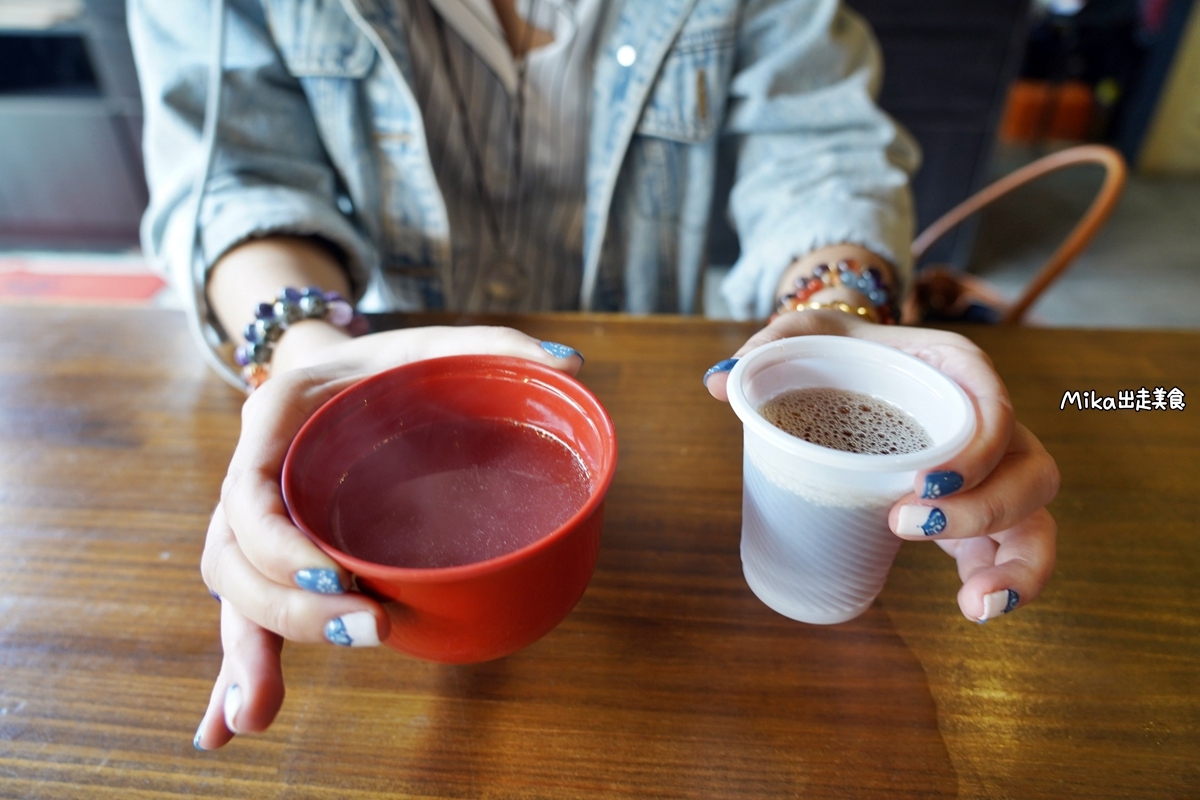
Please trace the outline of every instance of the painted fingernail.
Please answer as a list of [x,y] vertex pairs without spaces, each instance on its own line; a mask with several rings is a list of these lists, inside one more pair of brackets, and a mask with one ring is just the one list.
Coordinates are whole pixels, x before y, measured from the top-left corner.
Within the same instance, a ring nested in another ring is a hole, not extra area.
[[930,473],[926,477],[924,491],[921,499],[931,499],[946,496],[959,490],[964,484],[963,478],[959,473],[952,471],[941,471]]
[[897,529],[898,535],[919,537],[930,536],[940,533],[945,530],[947,523],[946,516],[939,508],[915,505],[903,505],[899,511]]
[[210,589],[209,592],[210,596],[214,599],[219,602],[221,601],[221,597]]
[[196,750],[202,752],[206,752],[206,750],[201,744],[201,732],[198,728],[194,737],[193,741],[193,745]]
[[235,723],[237,714],[242,706],[242,691],[239,685],[233,684],[227,690],[224,700],[223,709],[226,727],[232,732],[236,734],[240,732]]
[[345,591],[335,570],[324,568],[317,569],[302,569],[297,571],[294,576],[294,581],[299,588],[318,594],[341,594]]
[[1009,613],[1019,605],[1019,593],[1012,589],[1003,589],[984,596],[984,613],[977,621],[982,623],[999,616]]
[[364,611],[350,613],[334,619],[325,625],[324,634],[326,639],[335,644],[354,647],[375,646],[380,644],[377,626],[374,616],[369,612]]
[[716,373],[727,372],[731,371],[736,364],[738,360],[737,358],[731,358],[720,361],[708,369],[705,373],[702,379],[702,383],[706,385],[709,378]]
[[540,347],[555,358],[564,359],[568,359],[574,356],[578,356],[584,362],[584,356],[575,349],[560,343],[548,341],[541,341]]

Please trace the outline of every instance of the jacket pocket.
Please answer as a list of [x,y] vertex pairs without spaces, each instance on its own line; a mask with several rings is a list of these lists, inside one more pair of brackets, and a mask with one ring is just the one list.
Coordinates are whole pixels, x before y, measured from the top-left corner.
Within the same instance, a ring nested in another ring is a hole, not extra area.
[[290,72],[297,77],[363,78],[368,74],[375,60],[374,46],[347,14],[338,0],[264,0],[272,35]]
[[726,23],[694,30],[685,27],[663,64],[637,128],[639,134],[683,142],[696,143],[709,139],[719,127],[723,115],[735,50],[736,29]]

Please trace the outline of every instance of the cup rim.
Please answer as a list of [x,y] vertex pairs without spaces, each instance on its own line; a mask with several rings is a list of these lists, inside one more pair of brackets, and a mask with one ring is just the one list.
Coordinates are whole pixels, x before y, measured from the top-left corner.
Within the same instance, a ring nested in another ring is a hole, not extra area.
[[[974,435],[977,427],[977,410],[975,404],[958,383],[937,368],[909,354],[885,344],[843,336],[821,335],[804,335],[777,340],[761,345],[739,359],[730,374],[727,384],[728,401],[744,426],[773,445],[799,458],[826,466],[861,472],[901,472],[925,469],[943,463],[962,450]],[[757,370],[806,356],[843,357],[900,367],[908,371],[920,373],[927,381],[939,384],[950,394],[958,398],[965,410],[966,424],[954,435],[933,447],[910,453],[890,455],[855,453],[833,449],[805,441],[781,430],[762,417],[747,399],[742,387],[742,378],[751,367]]]
[[[285,506],[292,523],[315,544],[351,572],[368,578],[432,584],[482,577],[502,570],[512,564],[524,561],[536,552],[550,547],[577,527],[600,507],[613,480],[617,462],[617,443],[615,427],[606,409],[589,389],[574,377],[531,360],[517,357],[479,354],[447,356],[410,362],[369,376],[344,389],[323,404],[303,425],[289,446],[281,472],[281,487]],[[445,567],[403,567],[364,560],[333,546],[314,533],[293,509],[294,492],[290,478],[301,440],[314,434],[323,417],[334,413],[346,403],[356,403],[359,395],[402,377],[407,373],[426,370],[435,365],[445,366],[447,371],[491,367],[520,373],[527,379],[565,393],[584,408],[600,430],[603,446],[600,474],[595,476],[588,499],[574,514],[549,533],[520,548],[486,560]]]

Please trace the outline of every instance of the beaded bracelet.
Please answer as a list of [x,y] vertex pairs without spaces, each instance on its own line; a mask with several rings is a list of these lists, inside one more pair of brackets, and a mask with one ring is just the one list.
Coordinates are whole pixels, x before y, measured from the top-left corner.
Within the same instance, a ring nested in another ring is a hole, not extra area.
[[[894,324],[898,318],[894,294],[878,267],[861,265],[856,259],[841,259],[834,264],[822,263],[815,266],[811,276],[801,276],[794,281],[797,290],[780,298],[777,308],[777,314],[804,308],[834,308],[865,317],[870,316],[873,321],[885,324]],[[839,286],[849,288],[865,295],[873,307],[871,315],[863,313],[847,303],[821,304],[814,305],[808,302],[810,297],[820,290]]]
[[323,320],[356,336],[366,332],[366,319],[354,311],[353,307],[336,292],[324,292],[317,286],[301,289],[287,287],[281,290],[273,303],[260,303],[255,312],[255,320],[248,324],[244,332],[245,343],[235,350],[235,360],[242,369],[243,378],[252,389],[257,388],[270,376],[269,367],[276,344],[288,327],[298,322],[308,320]]
[[876,309],[871,306],[856,306],[839,300],[825,302],[821,301],[809,301],[792,305],[785,309],[781,308],[778,313],[784,313],[788,311],[812,309],[810,310],[823,309],[836,310],[862,318],[874,323],[880,323],[880,317]]

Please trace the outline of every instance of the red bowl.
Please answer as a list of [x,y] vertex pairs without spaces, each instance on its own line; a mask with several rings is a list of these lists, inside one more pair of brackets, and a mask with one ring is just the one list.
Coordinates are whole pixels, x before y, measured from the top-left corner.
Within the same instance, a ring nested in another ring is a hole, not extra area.
[[[553,629],[574,607],[590,582],[599,549],[604,499],[616,467],[616,436],[610,417],[592,393],[574,378],[531,361],[498,356],[455,356],[412,363],[372,376],[338,394],[309,419],[292,443],[283,466],[282,493],[292,519],[324,552],[356,576],[359,589],[383,602],[392,623],[387,646],[424,659],[446,663],[470,663],[496,659],[529,645]],[[335,493],[355,462],[398,433],[399,427],[466,418],[515,421],[544,430],[575,450],[591,476],[591,492],[583,506],[557,529],[523,548],[483,561],[456,566],[424,569],[376,564],[346,554],[330,543],[330,512]]]

